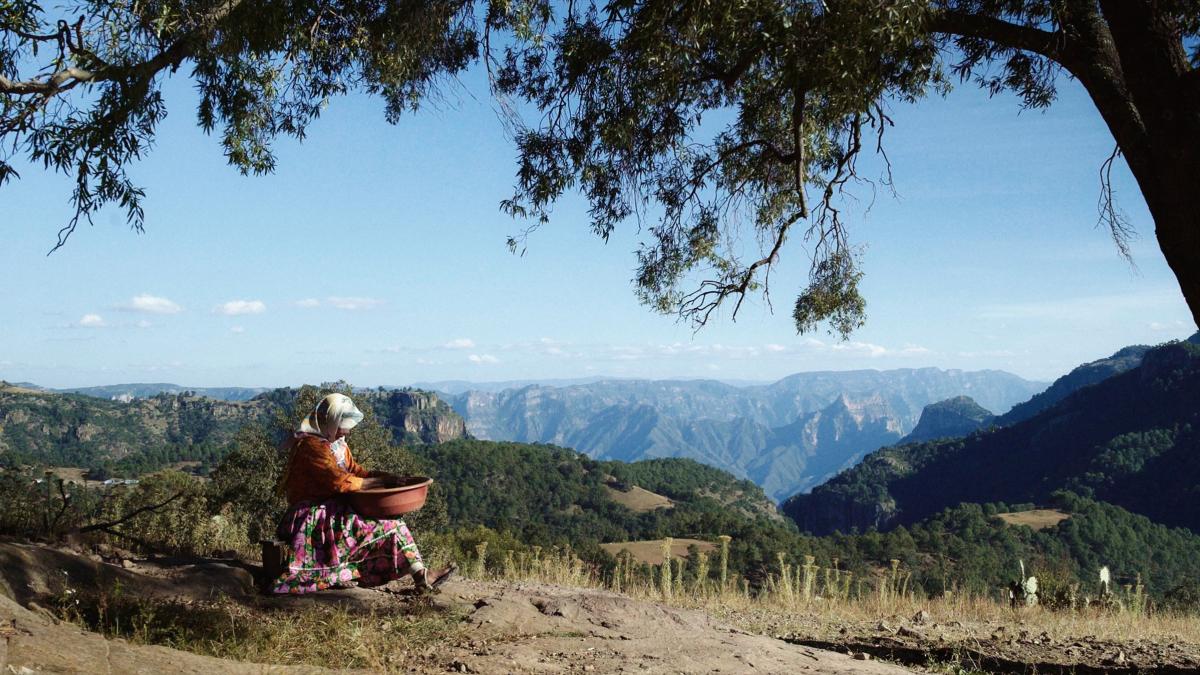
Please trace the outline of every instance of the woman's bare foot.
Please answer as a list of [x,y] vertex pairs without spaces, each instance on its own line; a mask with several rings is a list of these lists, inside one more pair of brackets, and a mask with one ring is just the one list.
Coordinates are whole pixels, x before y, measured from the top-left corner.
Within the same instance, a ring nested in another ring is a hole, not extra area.
[[414,576],[414,580],[416,588],[419,593],[436,593],[441,585],[450,578],[457,569],[456,565],[452,563],[435,571],[423,570]]

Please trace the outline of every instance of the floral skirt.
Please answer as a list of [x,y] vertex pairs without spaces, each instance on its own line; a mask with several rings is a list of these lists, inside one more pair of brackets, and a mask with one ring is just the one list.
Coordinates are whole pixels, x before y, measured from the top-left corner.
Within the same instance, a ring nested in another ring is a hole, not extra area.
[[292,507],[285,515],[279,527],[278,536],[288,544],[283,560],[284,572],[273,582],[273,593],[309,593],[354,581],[363,586],[376,586],[424,569],[420,553],[406,524],[400,519],[371,519],[360,516],[342,501],[332,500],[321,502],[302,502]]

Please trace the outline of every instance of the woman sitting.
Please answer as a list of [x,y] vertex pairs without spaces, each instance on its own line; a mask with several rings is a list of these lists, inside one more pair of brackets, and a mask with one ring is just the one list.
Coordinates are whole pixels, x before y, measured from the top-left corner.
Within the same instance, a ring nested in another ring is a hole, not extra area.
[[364,418],[348,395],[330,394],[300,424],[298,430],[286,443],[290,454],[283,481],[289,507],[278,529],[278,538],[286,542],[283,560],[284,570],[271,586],[274,593],[307,593],[336,586],[377,586],[410,574],[419,592],[427,592],[439,585],[454,570],[446,568],[430,579],[409,528],[401,519],[369,519],[356,514],[342,496],[353,491],[390,486],[397,477],[381,472],[369,472],[355,462],[345,439],[346,434]]

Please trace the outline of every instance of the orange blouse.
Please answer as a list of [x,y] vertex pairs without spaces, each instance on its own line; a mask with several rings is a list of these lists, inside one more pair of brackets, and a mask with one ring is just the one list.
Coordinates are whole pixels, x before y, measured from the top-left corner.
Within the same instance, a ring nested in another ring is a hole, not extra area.
[[360,490],[364,479],[371,473],[355,462],[348,447],[346,453],[346,469],[339,467],[330,448],[330,443],[325,439],[310,435],[297,435],[288,441],[285,447],[289,449],[289,463],[285,473],[284,485],[289,506],[302,501],[325,501],[338,494]]

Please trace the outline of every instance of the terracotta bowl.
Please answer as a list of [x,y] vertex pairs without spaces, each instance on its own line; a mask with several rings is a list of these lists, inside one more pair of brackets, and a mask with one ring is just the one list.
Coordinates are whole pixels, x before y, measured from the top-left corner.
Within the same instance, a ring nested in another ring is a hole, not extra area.
[[358,514],[370,518],[391,518],[418,510],[423,506],[426,500],[429,486],[434,480],[423,476],[415,476],[402,479],[402,484],[394,487],[368,489],[350,493],[350,501],[353,508]]

